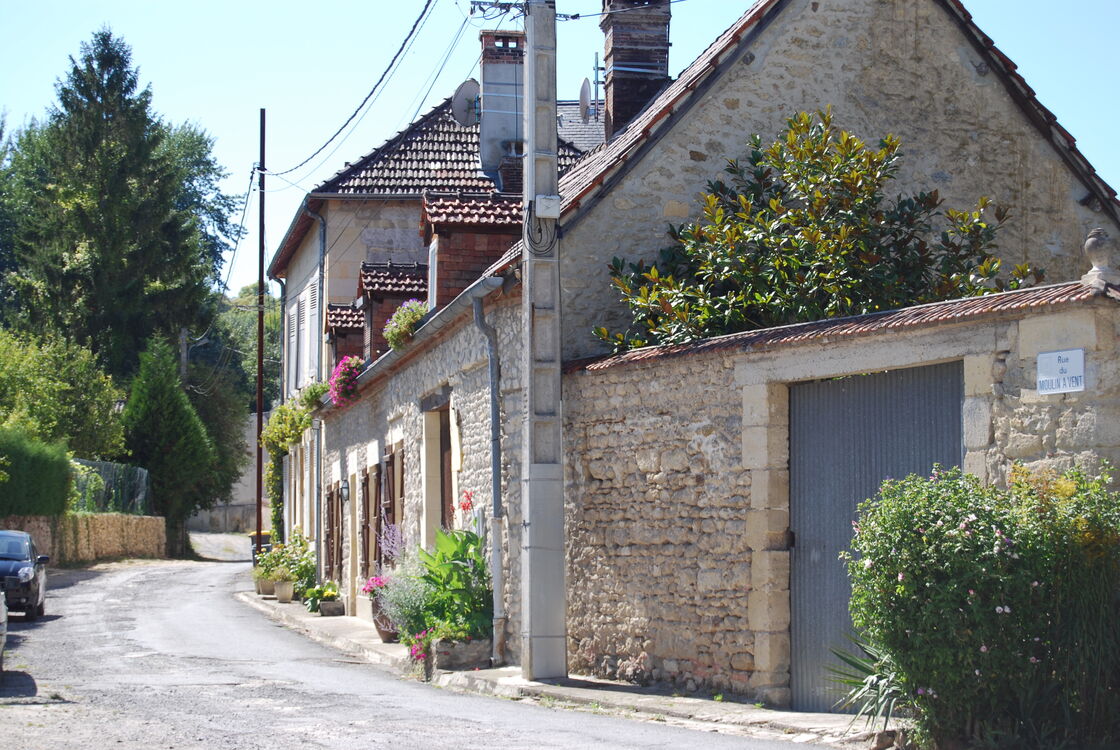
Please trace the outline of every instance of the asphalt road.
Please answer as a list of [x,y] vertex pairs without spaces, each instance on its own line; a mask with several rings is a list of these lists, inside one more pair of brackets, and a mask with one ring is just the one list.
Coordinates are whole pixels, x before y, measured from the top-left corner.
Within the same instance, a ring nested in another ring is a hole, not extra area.
[[[6,750],[203,748],[281,750],[289,748],[397,748],[442,747],[471,748],[738,748],[786,750],[794,745],[494,698],[458,694],[401,678],[317,644],[283,628],[233,598],[233,592],[251,588],[247,562],[144,561],[106,564],[83,570],[51,571],[46,616],[33,623],[11,617],[6,670],[0,688],[0,746]],[[225,557],[245,556],[214,536],[200,544],[204,552]]]

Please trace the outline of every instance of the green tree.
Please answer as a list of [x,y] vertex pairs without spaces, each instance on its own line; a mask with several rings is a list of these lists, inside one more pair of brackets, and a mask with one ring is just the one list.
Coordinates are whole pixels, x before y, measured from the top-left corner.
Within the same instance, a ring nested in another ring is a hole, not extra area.
[[[251,411],[255,411],[257,329],[257,284],[243,286],[234,298],[222,298],[218,321],[218,325],[231,346],[237,353],[237,366],[243,372]],[[280,386],[280,347],[281,339],[280,322],[281,318],[279,300],[266,292],[265,301],[264,375],[263,391],[266,411],[279,402]]]
[[251,459],[245,436],[248,413],[243,395],[236,385],[233,372],[193,363],[188,369],[187,396],[203,424],[214,449],[210,470],[205,473],[202,491],[214,504],[231,502],[233,489]]
[[17,309],[8,319],[31,330],[52,330],[93,350],[111,375],[132,374],[144,341],[153,334],[171,336],[196,322],[209,282],[215,280],[223,246],[235,234],[224,217],[233,203],[216,189],[222,173],[209,154],[211,139],[192,125],[168,128],[151,109],[151,88],[141,89],[129,46],[106,29],[94,34],[57,88],[58,102],[42,124],[34,123],[16,135],[3,178],[7,215],[15,217],[10,239],[14,267],[3,281]]
[[[867,313],[1000,290],[1006,284],[997,278],[1001,262],[992,254],[998,229],[1007,218],[1006,210],[994,208],[994,223],[987,219],[988,200],[984,198],[970,211],[944,209],[937,191],[887,200],[886,188],[897,174],[901,143],[888,134],[875,149],[833,126],[830,111],[795,116],[773,144],[764,147],[759,136],[752,136],[747,163],[731,160],[727,165],[728,182],[712,181],[702,199],[702,219],[670,230],[673,243],[651,264],[614,259],[610,274],[633,318],[633,327],[620,334],[597,327],[595,334],[618,349],[647,345],[681,343],[704,337],[811,320]],[[1016,289],[1028,276],[1040,281],[1042,272],[1023,265],[1013,269],[1006,285]]]
[[124,449],[123,429],[115,409],[117,401],[124,397],[111,378],[100,369],[94,356],[88,349],[53,338],[41,342],[0,329],[0,425],[19,428],[30,436],[47,443],[64,442],[76,456],[89,459],[109,459],[119,457]]
[[209,475],[215,463],[214,450],[203,423],[182,390],[175,357],[169,345],[161,339],[153,339],[148,348],[140,357],[140,367],[122,416],[132,462],[148,469],[151,478],[154,509],[165,518],[169,555],[185,555],[189,549],[185,520],[197,509],[211,507],[215,498],[210,493],[213,480]]

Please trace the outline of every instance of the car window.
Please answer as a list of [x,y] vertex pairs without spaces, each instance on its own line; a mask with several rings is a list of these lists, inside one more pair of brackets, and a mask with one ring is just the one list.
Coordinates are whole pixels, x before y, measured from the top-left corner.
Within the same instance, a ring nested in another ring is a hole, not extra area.
[[18,538],[0,536],[0,559],[17,560],[24,560],[29,559],[30,546],[26,540]]

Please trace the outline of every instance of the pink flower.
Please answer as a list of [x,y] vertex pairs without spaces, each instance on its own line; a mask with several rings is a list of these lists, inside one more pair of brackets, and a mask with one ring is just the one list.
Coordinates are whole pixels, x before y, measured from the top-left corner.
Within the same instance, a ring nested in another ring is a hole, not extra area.
[[473,508],[473,502],[474,492],[468,489],[463,491],[463,499],[459,505],[460,509],[464,512],[470,512]]
[[1036,657],[1032,656],[1029,658],[1030,663],[1035,664],[1039,662],[1039,661]]
[[899,582],[903,582],[904,580],[904,573],[900,572],[897,577],[897,578]]
[[983,653],[987,653],[989,649],[986,645],[982,645],[979,650]]

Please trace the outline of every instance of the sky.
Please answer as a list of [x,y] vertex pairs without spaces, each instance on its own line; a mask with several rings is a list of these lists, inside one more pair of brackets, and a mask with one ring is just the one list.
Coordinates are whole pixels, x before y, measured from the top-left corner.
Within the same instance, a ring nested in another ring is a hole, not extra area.
[[[259,109],[266,108],[266,167],[273,173],[298,165],[327,140],[359,106],[389,62],[423,7],[422,0],[341,0],[317,5],[287,0],[196,0],[188,4],[143,0],[0,0],[0,106],[10,131],[44,115],[55,102],[55,85],[96,29],[107,26],[131,45],[143,85],[151,85],[154,110],[170,123],[193,122],[215,138],[214,155],[229,173],[222,189],[242,202],[259,155]],[[1120,0],[963,0],[977,23],[1013,61],[1041,101],[1078,140],[1079,148],[1106,181],[1120,187],[1120,158],[1114,135],[1120,112],[1116,81],[1120,51],[1114,36],[1120,27]],[[451,94],[462,80],[478,76],[479,30],[496,24],[469,13],[470,0],[437,0],[396,70],[340,138],[304,167],[282,177],[269,177],[266,188],[266,262],[271,259],[305,193],[380,144]],[[753,0],[674,0],[671,28],[670,73],[676,75],[753,4]],[[583,78],[592,76],[595,53],[602,54],[602,36],[596,16],[558,22],[558,96],[576,100]],[[257,280],[259,196],[250,191],[246,219],[247,235],[226,259],[231,293]],[[597,14],[601,0],[556,0],[559,14]],[[501,28],[520,28],[519,22],[506,19]]]

